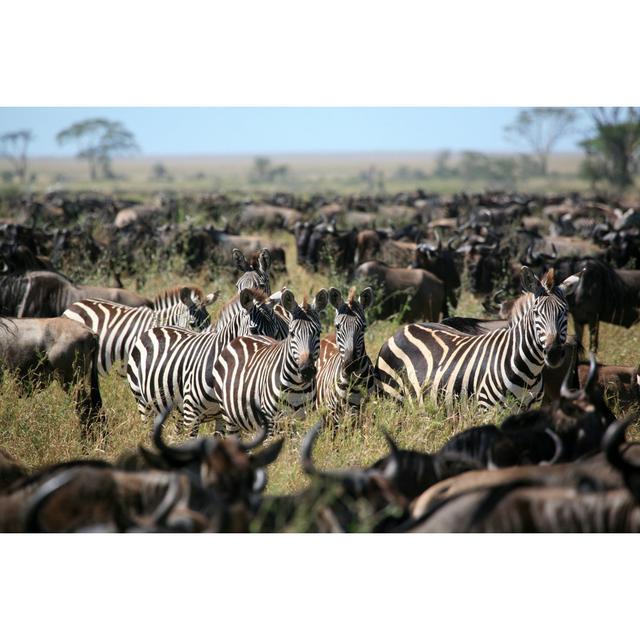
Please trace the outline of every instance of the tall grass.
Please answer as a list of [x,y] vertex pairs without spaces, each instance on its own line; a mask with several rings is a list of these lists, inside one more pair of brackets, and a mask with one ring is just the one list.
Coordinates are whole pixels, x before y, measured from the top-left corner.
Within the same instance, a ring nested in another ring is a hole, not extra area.
[[[139,417],[134,400],[126,381],[114,370],[101,380],[101,391],[107,418],[105,433],[92,442],[83,442],[71,397],[64,393],[57,383],[28,397],[21,396],[19,383],[10,375],[5,375],[0,385],[0,445],[29,467],[81,457],[98,457],[113,461],[140,444],[150,444],[150,423],[144,424]],[[427,402],[424,406],[408,403],[402,406],[385,399],[370,399],[358,425],[342,424],[333,435],[327,431],[319,437],[313,454],[318,468],[337,468],[370,464],[388,451],[381,429],[386,429],[401,446],[427,451],[435,451],[452,435],[470,426],[491,422],[499,422],[510,412],[506,407],[483,412],[470,405],[451,412]],[[277,461],[269,469],[269,492],[278,494],[303,488],[306,481],[298,463],[301,439],[319,416],[314,410],[304,420],[282,419],[278,430],[285,438],[285,446]],[[292,236],[282,233],[273,238],[286,248],[289,274],[272,287],[289,286],[299,299],[327,286],[340,285],[345,293],[348,285],[336,274],[316,274],[305,271],[296,264]],[[602,324],[600,361],[636,366],[640,360],[640,325],[629,329]],[[150,267],[143,293],[151,297],[163,288],[190,280],[163,270],[162,264]],[[372,321],[367,332],[367,350],[373,360],[384,341],[401,326],[395,321]],[[221,289],[221,301],[231,298],[235,290],[230,278],[204,272],[192,281],[207,290]],[[480,304],[470,294],[464,293],[457,311],[457,315],[482,316]],[[186,435],[178,432],[171,420],[166,431],[169,441],[184,439]],[[332,315],[329,311],[325,328],[331,329]],[[201,434],[211,433],[211,425],[203,425]]]

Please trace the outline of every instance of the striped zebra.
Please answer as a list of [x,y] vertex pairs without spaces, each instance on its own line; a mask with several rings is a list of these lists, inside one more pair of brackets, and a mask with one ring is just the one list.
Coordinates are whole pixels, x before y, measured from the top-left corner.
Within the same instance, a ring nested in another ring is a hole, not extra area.
[[141,417],[145,421],[152,415],[158,415],[175,407],[181,415],[183,423],[196,433],[200,423],[216,418],[216,411],[210,416],[200,410],[200,406],[207,406],[212,402],[210,389],[213,385],[213,366],[222,348],[234,338],[244,335],[259,335],[274,336],[278,330],[271,302],[262,291],[255,289],[243,289],[239,295],[242,313],[232,317],[231,322],[215,331],[199,333],[173,327],[157,327],[143,333],[134,344],[127,365],[127,380],[136,400]]
[[377,383],[382,392],[400,400],[409,393],[421,400],[428,394],[434,402],[443,399],[450,406],[457,397],[473,398],[484,408],[504,402],[511,394],[527,406],[541,395],[543,366],[558,367],[562,361],[567,331],[567,296],[574,291],[580,281],[580,274],[571,276],[555,287],[553,268],[539,280],[528,267],[522,267],[522,282],[525,293],[517,302],[511,319],[507,327],[473,337],[441,324],[409,324],[402,328],[381,347],[376,364]]
[[292,293],[287,290],[282,294],[281,303],[291,317],[288,337],[282,341],[256,336],[241,337],[229,343],[221,352],[214,366],[212,397],[219,406],[218,424],[224,422],[227,433],[243,430],[254,430],[264,425],[271,429],[278,411],[284,409],[298,415],[304,414],[305,405],[314,405],[316,389],[316,364],[319,356],[321,324],[319,314],[327,305],[328,297],[326,290],[322,289],[317,292],[313,303],[298,305]]
[[[250,265],[243,253],[238,249],[234,247],[232,254],[236,267],[242,274],[236,282],[236,287],[239,294],[244,289],[262,290],[266,295],[271,295],[270,283],[268,271],[271,264],[270,252],[266,249],[261,250],[255,267]],[[213,329],[214,334],[226,327],[244,314],[243,306],[237,294],[232,300],[223,307]]]
[[157,296],[152,310],[146,307],[132,307],[103,300],[90,298],[75,303],[66,309],[62,316],[80,323],[93,330],[99,336],[99,348],[98,369],[101,374],[106,374],[115,363],[121,362],[123,370],[134,343],[141,334],[153,327],[171,325],[201,331],[210,327],[210,317],[206,307],[212,304],[219,295],[218,291],[205,296],[199,287],[188,286],[168,289]]
[[334,422],[345,411],[358,413],[364,401],[366,394],[371,391],[374,385],[373,365],[366,352],[365,339],[366,324],[365,311],[373,302],[374,296],[372,289],[367,286],[356,300],[354,287],[350,291],[347,300],[343,300],[342,294],[335,288],[329,289],[329,302],[335,309],[335,336],[321,340],[320,355],[316,380],[317,386],[316,407],[327,407]]

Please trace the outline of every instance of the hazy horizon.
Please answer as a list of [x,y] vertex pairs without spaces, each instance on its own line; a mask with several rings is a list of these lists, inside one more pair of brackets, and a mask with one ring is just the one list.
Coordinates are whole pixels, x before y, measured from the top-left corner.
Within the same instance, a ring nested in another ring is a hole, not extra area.
[[[72,145],[62,147],[55,142],[56,134],[74,122],[87,118],[102,117],[120,121],[136,135],[143,157],[191,157],[276,155],[281,156],[315,155],[432,154],[444,149],[459,152],[470,150],[494,154],[516,154],[530,152],[526,144],[512,144],[504,137],[504,127],[515,118],[520,108],[512,107],[269,107],[124,107],[118,108],[70,107],[0,107],[0,132],[30,128],[35,136],[29,150],[32,157],[63,158],[75,156],[77,149]],[[578,142],[585,134],[577,132],[559,141],[555,150],[560,153],[579,153]]]

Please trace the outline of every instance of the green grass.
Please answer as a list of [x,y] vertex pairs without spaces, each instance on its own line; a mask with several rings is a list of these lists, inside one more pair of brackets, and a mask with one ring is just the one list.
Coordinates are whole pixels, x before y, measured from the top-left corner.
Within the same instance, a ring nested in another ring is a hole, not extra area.
[[[30,397],[19,397],[17,383],[8,375],[0,384],[0,445],[30,467],[81,457],[99,457],[114,461],[124,453],[150,441],[150,425],[142,423],[125,379],[113,371],[101,381],[101,391],[107,416],[106,435],[89,444],[83,443],[71,400],[56,383]],[[428,404],[399,406],[387,400],[373,399],[366,405],[359,426],[343,425],[333,438],[328,432],[321,435],[313,452],[318,468],[337,468],[370,464],[388,451],[380,429],[385,428],[401,446],[427,451],[435,451],[452,435],[470,426],[500,420],[510,412],[504,408],[482,413],[471,406],[449,413],[443,408]],[[318,417],[314,411],[302,421],[284,418],[279,429],[287,440],[278,461],[269,468],[269,492],[278,494],[303,488],[306,481],[298,463],[300,443],[304,435]],[[636,366],[640,360],[640,325],[629,329],[601,324],[601,362]],[[311,274],[295,264],[295,251],[291,234],[279,233],[273,239],[286,247],[289,275],[273,287],[289,286],[299,299],[323,286],[340,285],[341,278],[334,275]],[[401,326],[392,321],[371,322],[367,335],[367,351],[374,360],[381,344]],[[152,295],[166,287],[190,281],[156,266],[151,269],[142,293]],[[228,299],[234,292],[233,282],[228,278],[210,278],[206,273],[191,281],[209,291],[221,289],[221,301]],[[457,315],[482,316],[479,302],[465,292],[457,311]],[[169,441],[184,438],[170,422],[167,433]],[[210,433],[211,427],[205,424],[200,433]],[[220,307],[218,302],[211,314],[216,315]],[[346,292],[347,284],[342,282],[342,289]]]

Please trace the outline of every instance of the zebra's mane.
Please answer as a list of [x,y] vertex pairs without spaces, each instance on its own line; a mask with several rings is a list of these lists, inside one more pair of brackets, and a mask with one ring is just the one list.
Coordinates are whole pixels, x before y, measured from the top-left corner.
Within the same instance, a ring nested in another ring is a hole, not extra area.
[[[264,303],[268,301],[269,297],[262,289],[258,288],[247,287],[246,289],[251,292],[253,296],[255,301],[259,303]],[[225,311],[239,303],[240,293],[237,293],[221,307],[220,316],[222,316]]]
[[528,312],[532,305],[535,298],[534,294],[530,293],[524,293],[515,301],[513,305],[509,322],[510,326],[517,323]]
[[351,287],[349,291],[348,296],[347,303],[350,308],[353,304],[356,299],[356,289],[355,287]]
[[159,293],[155,298],[153,304],[155,306],[163,302],[170,300],[180,300],[180,293],[183,288],[189,288],[201,301],[204,300],[204,294],[201,288],[191,285],[185,285],[183,286],[178,286],[169,288]]

